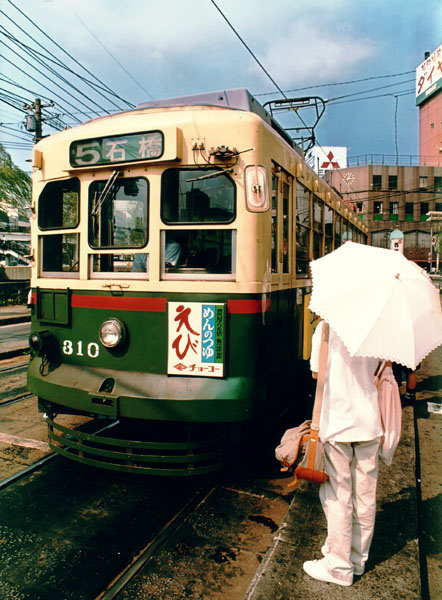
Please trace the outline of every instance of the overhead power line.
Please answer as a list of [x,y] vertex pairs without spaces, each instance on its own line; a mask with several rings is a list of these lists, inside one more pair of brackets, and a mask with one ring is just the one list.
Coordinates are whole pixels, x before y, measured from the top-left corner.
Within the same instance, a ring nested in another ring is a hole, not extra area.
[[[286,90],[283,92],[286,94],[290,93],[303,91],[311,89],[317,89],[325,87],[329,87],[347,85],[365,82],[377,79],[391,78],[410,74],[416,71],[406,71],[404,72],[391,74],[372,76],[369,77],[340,82],[335,82],[312,85],[303,87]],[[271,91],[264,93],[258,93],[254,94],[258,97],[261,96],[265,96],[272,95]]]
[[[104,107],[100,105],[85,94],[75,86],[60,75],[39,57],[34,56],[33,53],[23,46],[22,48],[28,56],[30,56],[44,69],[48,71],[73,90],[88,100],[92,104],[99,108],[101,111],[109,113]],[[73,94],[61,85],[55,80],[47,75],[28,60],[22,55],[8,45],[4,41],[0,40],[0,43],[6,46],[10,52],[17,56],[26,64],[35,70],[39,74],[48,80],[65,93],[69,94],[73,100]],[[85,107],[89,110],[94,110],[79,98],[75,98],[75,100]],[[4,32],[0,31],[0,35]],[[72,102],[70,106],[74,106]],[[96,112],[97,116],[100,113]]]
[[[113,91],[103,85],[98,85],[94,82],[86,78],[76,71],[75,71],[67,65],[52,53],[25,30],[9,17],[7,14],[0,10],[0,12],[34,43],[39,47],[44,50],[44,53],[39,52],[35,49],[33,49],[21,42],[11,34],[9,32],[9,37],[17,43],[24,47],[41,56],[47,61],[50,61],[74,76],[97,92],[117,109],[121,110],[121,107],[112,100],[112,98],[108,98],[108,95],[119,98]],[[127,103],[125,100],[121,99],[123,102]],[[129,104],[130,107],[134,106]]]
[[368,90],[364,90],[343,95],[332,98],[327,98],[329,103],[351,97],[385,89],[395,86],[404,84],[414,82],[414,79],[408,79],[403,81],[390,84],[383,86],[372,88]]
[[[65,54],[77,65],[84,71],[90,75],[93,79],[106,89],[108,93],[117,98],[123,102],[128,106],[132,108],[134,105],[126,100],[122,98],[117,94],[108,86],[83,65],[61,46],[54,40],[44,31],[31,19],[19,8],[10,0],[8,0],[9,3],[41,33],[48,39],[60,50]],[[32,38],[31,39],[41,47],[44,47]]]
[[66,2],[71,11],[85,28],[102,48],[108,53],[111,57],[129,77],[133,81],[152,99],[155,99],[150,92],[135,78],[132,75],[122,64],[97,37],[83,20],[72,8],[68,2]]

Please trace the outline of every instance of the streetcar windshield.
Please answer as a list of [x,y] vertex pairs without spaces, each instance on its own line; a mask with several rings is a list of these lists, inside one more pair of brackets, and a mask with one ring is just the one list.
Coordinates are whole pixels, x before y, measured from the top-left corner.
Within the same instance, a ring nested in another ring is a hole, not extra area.
[[72,178],[72,179],[50,182],[46,184],[39,198],[38,211],[38,222],[39,228],[43,230],[52,229],[73,228],[78,225],[79,215],[79,205],[80,183],[78,178]]
[[140,248],[145,246],[148,240],[148,181],[143,178],[123,178],[114,180],[110,186],[107,180],[94,181],[89,188],[89,245],[94,248]]
[[235,185],[227,174],[215,169],[180,169],[172,168],[165,171],[162,176],[161,201],[161,215],[164,222],[168,224],[197,223],[231,223],[235,217]]

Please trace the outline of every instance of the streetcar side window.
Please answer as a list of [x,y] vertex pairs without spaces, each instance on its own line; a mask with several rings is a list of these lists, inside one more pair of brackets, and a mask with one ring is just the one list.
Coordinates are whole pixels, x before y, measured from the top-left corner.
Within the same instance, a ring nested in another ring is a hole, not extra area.
[[349,226],[348,221],[344,218],[343,217],[342,236],[342,243],[344,243],[348,240],[350,239],[349,236]]
[[80,184],[78,177],[66,180],[48,182],[43,189],[39,197],[38,208],[38,225],[41,230],[74,228],[77,227],[79,220],[79,206]]
[[296,185],[296,271],[298,276],[301,275],[307,276],[308,272],[310,256],[310,238],[311,222],[310,199],[310,193],[308,189],[299,182]]
[[180,169],[172,168],[166,170],[162,175],[161,198],[161,219],[168,224],[201,223],[208,224],[229,223],[234,220],[236,208],[235,185],[228,175],[222,171],[214,169]]
[[114,279],[149,279],[149,255],[145,253],[128,254],[124,253],[115,254],[111,253],[97,253],[89,256],[89,277],[95,279],[103,279],[108,278],[111,272]]
[[336,250],[341,244],[342,234],[342,216],[336,213],[335,218],[335,246]]
[[330,206],[326,204],[325,207],[325,249],[324,251],[326,255],[333,250],[333,215],[334,211]]
[[323,255],[323,233],[324,211],[324,206],[322,200],[315,195],[313,197],[313,259],[317,259]]
[[78,277],[79,273],[79,235],[74,233],[67,234],[47,235],[40,237],[41,253],[41,277],[61,276],[72,277]]
[[211,279],[230,280],[235,278],[236,232],[231,230],[210,229],[212,230],[171,230],[163,231],[161,235],[161,271],[162,279]]
[[148,242],[148,196],[149,190],[148,181],[143,178],[117,178],[113,182],[105,180],[94,181],[89,188],[89,245],[93,248],[143,248]]
[[272,179],[271,209],[271,267],[272,273],[277,273],[278,267],[278,210],[277,193],[279,180],[277,176],[273,174]]

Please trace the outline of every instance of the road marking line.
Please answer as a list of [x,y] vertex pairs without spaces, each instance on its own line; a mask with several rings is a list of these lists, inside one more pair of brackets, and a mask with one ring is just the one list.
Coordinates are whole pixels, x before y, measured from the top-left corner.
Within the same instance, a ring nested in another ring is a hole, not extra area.
[[48,443],[42,441],[31,439],[24,438],[0,432],[0,442],[14,445],[24,447],[40,450],[45,452],[50,450]]

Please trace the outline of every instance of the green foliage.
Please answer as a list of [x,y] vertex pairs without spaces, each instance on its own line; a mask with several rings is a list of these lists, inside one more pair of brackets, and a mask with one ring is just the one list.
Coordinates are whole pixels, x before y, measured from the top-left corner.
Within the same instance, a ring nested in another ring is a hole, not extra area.
[[5,203],[10,206],[16,208],[20,216],[27,216],[27,209],[29,209],[31,202],[32,181],[30,176],[19,168],[14,165],[10,156],[0,143],[0,201]]

